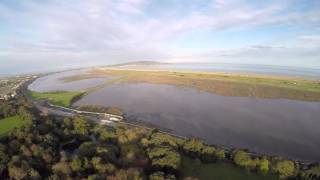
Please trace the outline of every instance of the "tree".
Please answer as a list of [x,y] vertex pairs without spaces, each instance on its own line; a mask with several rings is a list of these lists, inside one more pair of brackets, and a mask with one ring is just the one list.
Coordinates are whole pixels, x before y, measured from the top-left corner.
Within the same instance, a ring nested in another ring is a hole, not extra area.
[[82,163],[81,159],[77,156],[74,156],[70,164],[70,166],[73,172],[81,172],[82,170]]
[[84,135],[88,135],[90,127],[90,124],[85,120],[81,118],[77,117],[73,119],[73,124],[75,133],[77,134]]
[[9,178],[10,177],[14,179],[25,179],[23,178],[27,177],[29,170],[31,169],[29,164],[24,160],[23,160],[18,156],[13,156],[11,160],[8,165]]
[[2,112],[2,115],[4,118],[12,116],[16,114],[16,108],[14,108],[14,106],[10,104],[6,103],[4,103],[1,107],[0,111]]
[[217,159],[216,156],[216,149],[214,147],[210,146],[206,146],[202,149],[201,154],[201,159],[204,161],[209,162],[213,160]]
[[103,176],[102,176],[99,174],[92,174],[94,175],[89,175],[87,179],[88,180],[100,180],[104,179]]
[[116,141],[117,137],[115,133],[116,132],[114,132],[110,130],[108,130],[104,129],[100,131],[100,133],[99,140],[103,142],[114,142]]
[[28,173],[29,177],[29,179],[34,180],[38,180],[42,179],[38,171],[32,168],[31,168]]
[[165,180],[165,174],[163,173],[164,172],[158,171],[154,173],[149,176],[149,179],[152,180]]
[[292,161],[288,160],[278,160],[280,161],[276,162],[275,167],[274,165],[273,170],[279,174],[280,178],[286,178],[294,175],[295,171],[295,165]]
[[61,177],[60,176],[56,174],[52,174],[52,175],[48,177],[48,180],[60,180],[63,178]]
[[26,124],[24,125],[31,125],[32,123],[33,118],[32,114],[27,111],[23,106],[20,106],[18,109],[18,113],[21,118],[23,119]]
[[43,147],[41,147],[41,146],[36,144],[32,144],[30,148],[31,152],[32,152],[33,156],[37,157],[41,157],[42,156],[44,151]]
[[79,146],[78,151],[79,156],[83,156],[90,157],[94,156],[96,152],[96,147],[94,143],[90,142],[85,142],[83,143]]
[[160,146],[169,146],[176,149],[180,146],[185,142],[185,140],[181,139],[165,134],[155,132],[157,133],[153,133],[150,139],[149,145]]
[[73,126],[72,119],[67,117],[68,118],[64,118],[62,126],[64,128],[73,129]]
[[170,174],[166,175],[164,172],[158,171],[156,172],[155,172],[149,176],[149,179],[152,180],[174,180],[176,179],[174,175]]
[[316,164],[314,164],[306,170],[302,170],[304,171],[300,172],[300,175],[301,179],[310,180],[316,180],[320,179],[320,164],[318,163]]
[[121,127],[117,127],[116,132],[117,138],[118,136],[118,141],[120,144],[133,143],[137,142],[146,134],[146,130],[145,130],[141,128],[133,128],[127,129],[123,127],[119,126]]
[[144,148],[148,147],[151,143],[147,138],[142,138],[140,144],[141,142],[141,144]]
[[53,172],[57,174],[70,175],[72,172],[71,168],[68,162],[62,161],[61,161],[57,163],[52,166],[52,168]]
[[184,150],[192,156],[198,156],[202,154],[202,151],[205,147],[204,143],[201,140],[197,139],[191,139],[187,141],[186,141],[183,147]]
[[253,162],[251,158],[248,154],[249,153],[239,150],[241,151],[236,151],[234,154],[234,160],[235,164],[236,164],[243,167],[248,168],[252,168],[253,164]]
[[269,161],[266,157],[262,157],[257,164],[258,168],[258,170],[264,174],[267,174],[269,171]]
[[93,167],[96,171],[97,173],[104,174],[109,174],[114,172],[116,168],[115,167],[115,166],[109,163],[105,163],[101,160],[103,159],[99,157],[93,157],[91,161],[91,163]]
[[54,154],[51,148],[49,148],[45,150],[42,155],[42,159],[46,162],[44,163],[51,164],[54,158]]
[[46,134],[43,139],[44,144],[49,147],[56,147],[58,145],[58,141],[59,141],[57,137],[52,134]]
[[144,156],[144,152],[135,144],[124,144],[126,145],[122,145],[121,150],[121,161],[124,167],[128,166],[144,161],[142,160],[147,158]]
[[156,167],[159,167],[164,169],[168,169],[172,170],[173,173],[177,173],[175,172],[180,168],[181,162],[181,158],[180,154],[173,150],[167,147],[156,147],[147,152],[149,157],[152,161],[152,165]]
[[103,145],[101,145],[96,148],[96,153],[99,157],[103,158],[104,161],[112,162],[116,162],[117,160],[116,154],[118,153],[118,147],[113,145],[107,145],[109,146]]
[[[124,180],[142,180],[143,178],[140,171],[138,169],[132,168],[127,169],[129,170],[124,170],[122,169],[116,172],[114,177],[113,178],[117,180],[119,179]],[[109,179],[108,177],[107,179]],[[110,179],[112,179],[111,177]]]
[[217,149],[215,152],[215,155],[217,159],[221,159],[220,160],[225,158],[226,156],[225,151],[221,149]]
[[8,164],[9,159],[6,153],[6,147],[4,145],[0,144],[0,176],[6,168],[7,166],[7,162]]
[[12,140],[11,142],[10,140],[9,147],[15,154],[20,148],[20,144],[21,145],[19,141],[17,140]]
[[24,145],[20,146],[20,151],[23,155],[27,157],[31,157],[32,156],[32,152],[29,148]]

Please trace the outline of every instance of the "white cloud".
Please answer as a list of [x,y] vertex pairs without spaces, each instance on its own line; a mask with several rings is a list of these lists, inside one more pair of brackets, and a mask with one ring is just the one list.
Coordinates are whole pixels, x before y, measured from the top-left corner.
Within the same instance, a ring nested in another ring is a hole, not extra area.
[[116,5],[115,9],[121,12],[128,13],[139,14],[143,14],[142,8],[147,4],[147,1],[145,0],[120,0],[118,4]]
[[[176,7],[163,7],[163,14],[159,16],[150,16],[146,10],[151,1],[143,0],[121,0],[117,1],[111,0],[65,1],[51,0],[43,2],[31,0],[19,2],[22,9],[16,9],[0,3],[0,18],[10,29],[11,33],[0,33],[0,49],[3,58],[20,60],[24,59],[22,54],[27,54],[27,59],[51,60],[61,57],[61,59],[80,59],[82,60],[96,58],[100,62],[110,62],[111,58],[118,61],[124,61],[142,59],[155,59],[191,56],[203,57],[207,55],[206,60],[210,61],[214,57],[235,53],[235,54],[250,57],[263,55],[263,51],[273,56],[283,57],[290,53],[297,55],[305,54],[314,51],[315,47],[291,47],[292,51],[274,48],[268,48],[258,45],[254,48],[240,47],[236,50],[228,49],[214,53],[202,52],[194,55],[169,49],[167,46],[179,36],[194,31],[201,31],[205,30],[214,32],[229,29],[242,29],[273,25],[297,25],[304,26],[320,24],[320,13],[316,11],[304,12],[282,12],[288,9],[288,0],[283,3],[273,3],[261,6],[257,6],[242,0],[234,0],[228,1],[216,0],[211,3],[209,11],[195,10],[184,15],[168,17],[166,13],[167,8],[180,9]],[[303,37],[296,37],[307,41],[318,41],[316,36],[311,38],[307,35]],[[74,55],[79,52],[80,56]],[[311,54],[318,55],[316,52]]]

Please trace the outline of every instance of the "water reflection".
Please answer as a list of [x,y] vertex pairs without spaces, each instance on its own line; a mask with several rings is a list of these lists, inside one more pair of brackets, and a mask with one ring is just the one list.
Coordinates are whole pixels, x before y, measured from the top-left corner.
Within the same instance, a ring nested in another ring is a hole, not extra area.
[[29,85],[29,89],[33,91],[41,92],[60,91],[76,91],[83,90],[89,88],[91,88],[104,83],[105,82],[109,79],[111,79],[111,77],[96,77],[85,79],[66,82],[62,79],[66,77],[75,76],[86,75],[88,71],[84,70],[75,70],[73,71],[69,71],[52,74],[51,75],[42,77],[38,79],[31,84]]
[[210,143],[224,145],[231,147],[247,148],[253,151],[271,154],[274,154],[306,160],[320,160],[320,143],[318,137],[320,137],[320,111],[320,103],[316,103],[285,100],[260,99],[244,97],[230,97],[220,96],[204,92],[189,88],[180,88],[168,85],[160,85],[140,83],[141,84],[117,84],[109,86],[92,93],[75,103],[75,105],[89,105],[91,104],[109,106],[115,106],[124,109],[127,114],[147,123],[151,123],[161,127],[171,129],[180,134],[194,136],[202,138]]

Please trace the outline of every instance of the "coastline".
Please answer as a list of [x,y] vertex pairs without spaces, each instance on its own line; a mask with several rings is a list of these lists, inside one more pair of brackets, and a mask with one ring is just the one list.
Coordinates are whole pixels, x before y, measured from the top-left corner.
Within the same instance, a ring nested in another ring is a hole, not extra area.
[[224,74],[225,73],[229,74],[257,76],[273,78],[297,79],[312,80],[320,80],[320,69],[316,68],[305,67],[305,68],[286,66],[281,66],[281,67],[269,65],[242,64],[235,64],[213,63],[170,63],[164,64],[160,63],[158,64],[150,65],[136,64],[138,65],[131,64],[125,65],[103,66],[99,68],[108,68],[118,70],[138,70],[145,71],[143,70],[165,71],[192,72],[220,73]]

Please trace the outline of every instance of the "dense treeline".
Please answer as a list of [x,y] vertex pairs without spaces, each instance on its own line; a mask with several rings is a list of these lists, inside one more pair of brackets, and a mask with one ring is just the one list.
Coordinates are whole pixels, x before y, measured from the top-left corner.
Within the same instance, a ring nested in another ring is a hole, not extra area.
[[0,102],[0,122],[1,120],[1,119],[8,118],[17,115],[19,115],[20,118],[22,118],[25,124],[32,124],[33,116],[30,112],[34,111],[33,112],[37,111],[33,108],[33,105],[24,98],[18,97],[20,98],[13,98],[9,100]]
[[182,156],[187,156],[199,159],[205,163],[214,163],[220,161],[231,162],[248,170],[263,174],[272,173],[279,174],[280,178],[307,179],[315,179],[319,178],[319,166],[315,165],[304,171],[300,171],[298,165],[292,161],[282,159],[275,157],[254,157],[244,151],[236,150],[231,152],[217,147],[207,145],[202,141],[198,139],[184,139],[161,133],[156,130],[148,130],[140,128],[131,128],[119,126],[114,128],[93,124],[80,117],[66,118],[41,115],[23,98],[19,98],[1,105],[1,117],[7,117],[19,113],[27,122],[23,128],[13,131],[5,137],[1,137],[0,152],[0,179],[94,179],[131,179],[135,180],[142,179],[160,180],[161,179],[175,179],[180,178]]
[[30,111],[32,107],[32,103],[31,105],[26,99],[19,97],[21,98],[13,98],[6,101],[4,101],[0,102],[0,119],[2,119],[13,116],[19,114],[23,115],[24,114],[25,114],[27,110]]

